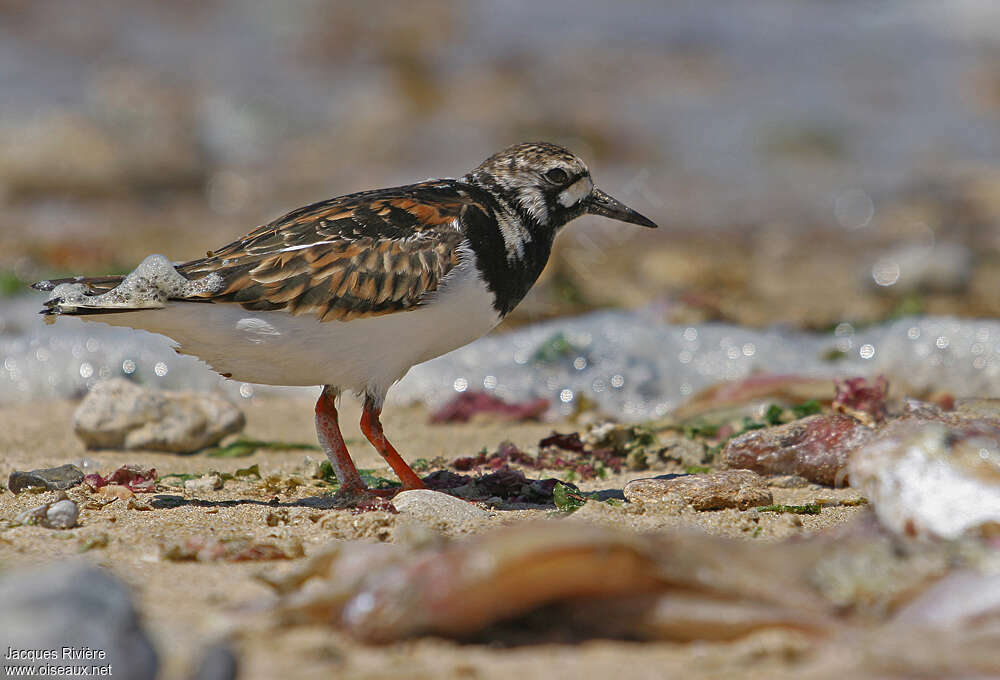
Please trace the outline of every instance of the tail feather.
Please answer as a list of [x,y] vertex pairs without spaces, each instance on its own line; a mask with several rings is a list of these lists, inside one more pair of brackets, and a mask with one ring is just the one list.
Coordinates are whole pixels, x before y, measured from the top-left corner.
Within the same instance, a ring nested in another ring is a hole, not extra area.
[[80,284],[85,286],[87,294],[100,294],[109,291],[119,285],[124,279],[124,275],[110,275],[112,276],[89,277],[72,277],[39,281],[30,285],[33,289],[46,292],[52,291],[56,286],[64,284]]
[[[39,281],[30,286],[36,290],[50,292],[55,291],[57,287],[63,285],[71,286],[75,289],[72,301],[55,293],[43,304],[43,308],[39,313],[47,317],[52,317],[58,315],[72,315],[76,316],[127,312],[132,310],[120,307],[114,308],[90,307],[82,304],[87,296],[97,296],[112,290],[125,279],[122,275],[89,277],[72,277]],[[55,319],[45,319],[50,322]]]
[[162,255],[150,255],[126,276],[80,277],[43,281],[34,284],[33,288],[49,292],[49,298],[41,313],[48,316],[59,315],[107,314],[164,308],[170,300],[187,300],[201,302],[211,302],[211,295],[224,285],[219,275],[212,274],[193,281],[177,270],[175,266]]

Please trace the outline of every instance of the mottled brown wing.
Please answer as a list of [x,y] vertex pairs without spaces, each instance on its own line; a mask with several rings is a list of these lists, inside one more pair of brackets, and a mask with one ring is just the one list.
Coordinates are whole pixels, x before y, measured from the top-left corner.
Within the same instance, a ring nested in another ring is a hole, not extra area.
[[427,294],[437,289],[444,276],[459,263],[459,246],[464,237],[459,224],[463,210],[471,208],[485,209],[455,183],[437,182],[352,195],[307,206],[292,212],[206,257],[177,267],[182,274],[193,279],[214,273],[222,277],[224,287],[207,297],[212,302],[235,302],[250,310],[285,310],[294,314],[312,314],[323,321],[351,319],[408,310],[420,304]]

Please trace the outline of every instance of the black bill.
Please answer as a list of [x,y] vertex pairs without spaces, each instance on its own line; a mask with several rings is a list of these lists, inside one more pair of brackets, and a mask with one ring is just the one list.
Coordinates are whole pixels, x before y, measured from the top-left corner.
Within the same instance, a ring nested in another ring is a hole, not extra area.
[[585,198],[586,212],[607,217],[617,220],[652,228],[657,228],[656,224],[646,217],[625,205],[599,189],[594,188],[589,197]]

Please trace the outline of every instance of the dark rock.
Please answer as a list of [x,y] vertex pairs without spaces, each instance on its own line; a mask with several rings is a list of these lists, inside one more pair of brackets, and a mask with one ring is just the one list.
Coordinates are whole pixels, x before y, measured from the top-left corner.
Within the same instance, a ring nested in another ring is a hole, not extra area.
[[[158,658],[149,638],[140,625],[137,614],[125,585],[107,571],[80,563],[69,562],[4,573],[0,580],[0,637],[6,645],[16,650],[55,649],[60,654],[63,647],[104,653],[104,657],[73,661],[38,659],[7,659],[6,649],[0,664],[6,676],[11,668],[28,666],[77,665],[111,667],[111,677],[129,680],[152,680],[157,676]],[[78,673],[59,677],[85,677]]]
[[8,482],[8,488],[15,494],[31,489],[50,490],[64,490],[80,484],[85,474],[73,464],[66,464],[58,467],[32,470],[28,471],[11,471]]

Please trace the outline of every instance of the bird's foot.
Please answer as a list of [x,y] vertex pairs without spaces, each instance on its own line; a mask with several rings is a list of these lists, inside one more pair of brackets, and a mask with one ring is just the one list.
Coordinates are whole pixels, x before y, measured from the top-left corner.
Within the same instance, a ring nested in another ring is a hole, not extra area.
[[385,511],[393,513],[398,512],[390,500],[399,489],[385,489],[373,490],[366,487],[342,487],[331,499],[331,507],[335,509],[348,509],[355,513],[374,511]]

